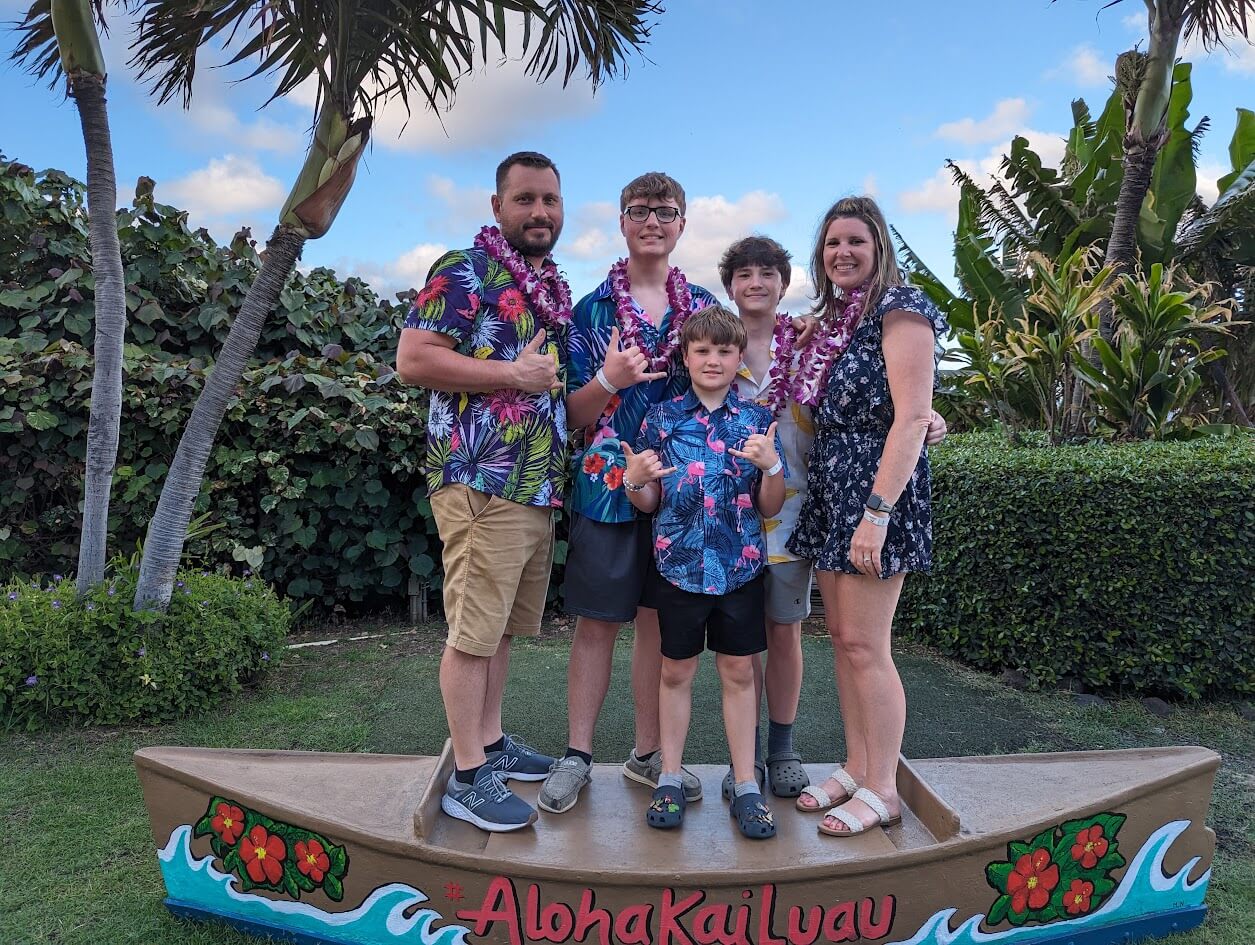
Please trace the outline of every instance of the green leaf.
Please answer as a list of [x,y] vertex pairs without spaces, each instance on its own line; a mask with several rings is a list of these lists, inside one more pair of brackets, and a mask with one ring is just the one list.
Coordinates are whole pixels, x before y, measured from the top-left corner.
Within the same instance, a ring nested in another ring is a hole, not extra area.
[[367,428],[358,428],[355,434],[355,439],[358,444],[367,450],[373,451],[378,449],[379,443],[379,438],[377,434],[374,430]]
[[991,927],[997,926],[1006,919],[1010,909],[1011,899],[1009,895],[1003,894],[998,897],[990,908],[987,915],[986,924]]
[[998,891],[1005,893],[1007,886],[1007,880],[1013,868],[1012,864],[1008,862],[998,862],[989,864],[986,868],[986,877],[990,885]]
[[338,902],[342,900],[344,894],[342,882],[335,875],[328,873],[324,878],[323,885],[323,889],[327,896],[334,901]]
[[36,410],[26,415],[26,421],[27,425],[36,430],[48,430],[56,427],[59,423],[58,418],[53,414],[45,410]]

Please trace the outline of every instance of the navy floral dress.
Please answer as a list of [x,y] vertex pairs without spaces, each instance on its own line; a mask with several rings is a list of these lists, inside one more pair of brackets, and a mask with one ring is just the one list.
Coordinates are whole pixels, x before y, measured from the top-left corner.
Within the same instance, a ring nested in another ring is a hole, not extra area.
[[[943,315],[919,289],[905,286],[888,287],[875,309],[863,316],[848,349],[830,369],[823,398],[814,411],[815,439],[809,462],[807,495],[787,549],[796,555],[814,560],[817,569],[858,574],[848,557],[852,536],[861,519],[874,482],[894,414],[882,348],[884,314],[892,310],[915,311],[929,321],[937,337],[949,330]],[[929,571],[932,553],[930,475],[926,450],[922,450],[916,468],[892,511],[882,555],[882,578],[906,571]]]

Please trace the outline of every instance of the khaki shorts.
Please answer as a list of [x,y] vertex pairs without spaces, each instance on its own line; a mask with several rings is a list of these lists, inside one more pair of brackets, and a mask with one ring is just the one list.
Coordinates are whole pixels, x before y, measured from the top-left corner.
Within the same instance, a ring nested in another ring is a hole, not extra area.
[[530,636],[538,634],[547,595],[553,556],[553,512],[549,507],[526,506],[455,483],[445,485],[429,497],[443,546],[444,588],[444,610],[449,629],[446,645],[471,656],[492,656],[504,635]]

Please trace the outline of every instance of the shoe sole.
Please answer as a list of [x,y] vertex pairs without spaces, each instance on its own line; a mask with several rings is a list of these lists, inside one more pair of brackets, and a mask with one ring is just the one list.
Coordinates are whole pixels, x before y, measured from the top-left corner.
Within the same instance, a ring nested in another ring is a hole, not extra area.
[[[656,782],[650,780],[645,776],[632,769],[625,763],[622,767],[622,772],[625,777],[637,783],[653,788],[658,786]],[[685,790],[685,801],[691,803],[700,800],[704,794],[699,784],[699,790],[696,795],[690,796]]]
[[441,808],[444,813],[456,819],[468,822],[479,828],[489,832],[510,832],[530,826],[538,818],[534,810],[529,819],[523,823],[509,824],[484,820],[456,800],[444,795],[441,800]]

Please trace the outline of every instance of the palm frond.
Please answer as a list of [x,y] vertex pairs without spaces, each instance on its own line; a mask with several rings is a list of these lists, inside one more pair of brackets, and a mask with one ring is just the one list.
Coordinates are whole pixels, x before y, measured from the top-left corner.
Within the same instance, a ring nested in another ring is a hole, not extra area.
[[1245,40],[1250,40],[1250,21],[1255,18],[1255,0],[1187,0],[1183,8],[1184,38],[1187,42],[1196,35],[1206,50],[1211,50],[1217,47],[1227,48],[1226,40],[1239,36]]
[[[17,45],[10,55],[10,60],[18,64],[37,79],[42,80],[49,72],[53,73],[49,86],[54,87],[61,77],[59,48],[52,21],[51,0],[34,0],[21,19],[12,24],[12,28],[20,37]],[[89,0],[93,17],[102,33],[108,33],[104,12],[104,0]]]
[[583,63],[594,86],[624,68],[628,54],[649,40],[652,17],[664,12],[656,0],[447,0],[419,5],[406,0],[200,0],[136,0],[143,10],[132,61],[161,103],[177,95],[188,105],[201,49],[220,44],[227,52],[226,66],[254,62],[245,78],[272,75],[276,84],[268,102],[286,95],[308,80],[316,79],[320,98],[329,96],[346,115],[375,113],[386,102],[396,98],[409,114],[415,109],[412,97],[437,110],[450,106],[457,81],[478,61],[486,61],[494,47],[504,55],[509,31],[521,17],[522,50],[528,72],[542,82],[560,70],[564,85]]

